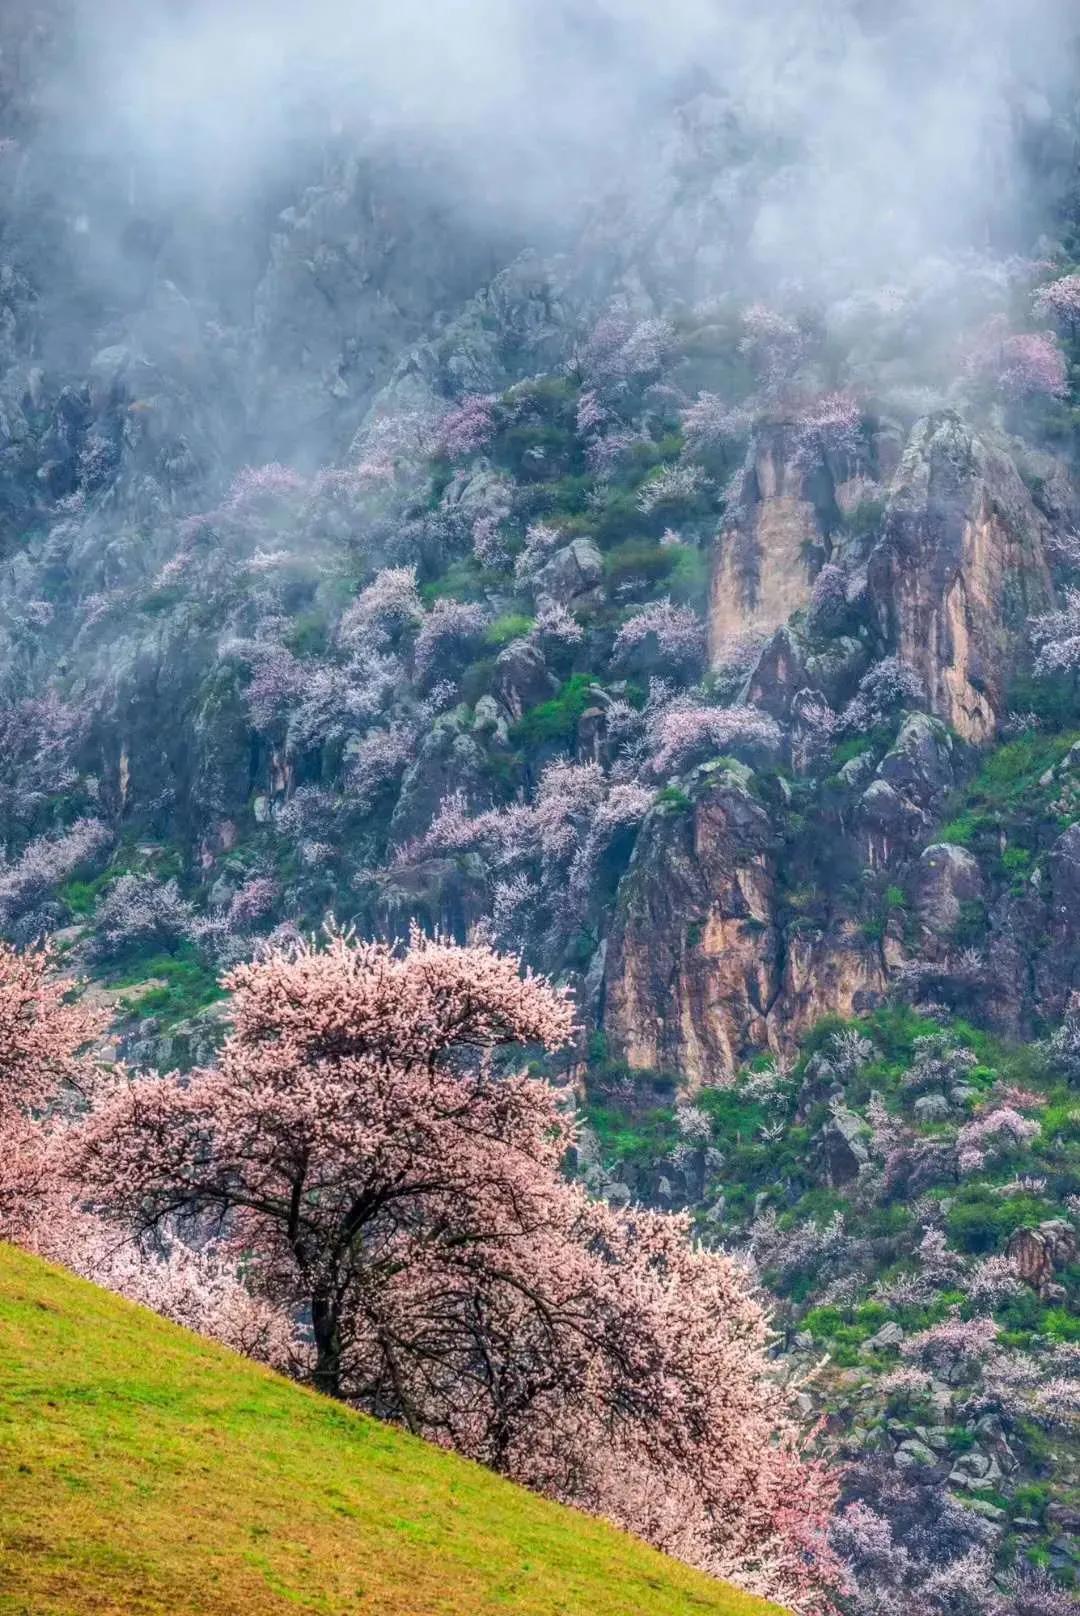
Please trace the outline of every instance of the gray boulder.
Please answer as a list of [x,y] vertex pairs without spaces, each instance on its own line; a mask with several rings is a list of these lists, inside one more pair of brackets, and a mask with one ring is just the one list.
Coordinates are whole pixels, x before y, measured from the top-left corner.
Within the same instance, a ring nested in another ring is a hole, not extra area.
[[556,552],[537,574],[535,587],[538,604],[548,602],[565,607],[596,590],[603,577],[603,561],[600,551],[589,539],[579,538]]

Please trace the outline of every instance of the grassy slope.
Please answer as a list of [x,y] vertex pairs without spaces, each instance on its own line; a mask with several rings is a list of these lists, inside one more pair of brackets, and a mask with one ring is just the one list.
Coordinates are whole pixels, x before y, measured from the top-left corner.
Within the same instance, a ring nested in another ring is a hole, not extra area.
[[763,1616],[773,1608],[706,1579],[592,1519],[546,1502],[473,1465],[326,1401],[89,1284],[0,1245],[0,1613],[7,1616],[264,1616],[305,1611],[334,1616],[478,1616],[495,1611],[550,1616],[691,1616]]

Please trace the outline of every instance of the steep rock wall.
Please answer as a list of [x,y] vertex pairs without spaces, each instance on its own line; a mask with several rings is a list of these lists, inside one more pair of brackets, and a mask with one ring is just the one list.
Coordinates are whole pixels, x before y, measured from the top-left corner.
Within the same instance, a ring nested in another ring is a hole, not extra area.
[[881,537],[870,556],[867,585],[872,609],[888,645],[923,677],[933,710],[963,738],[978,745],[992,738],[1005,708],[1008,681],[1018,661],[1027,617],[1045,608],[1051,593],[1045,551],[1046,521],[1036,508],[1011,458],[997,445],[976,435],[957,415],[943,412],[917,423],[894,479]]
[[736,516],[721,531],[717,538],[710,592],[709,621],[710,654],[715,661],[725,645],[748,631],[773,632],[810,599],[816,550],[819,562],[826,554],[826,543],[813,491],[811,470],[799,459],[795,427],[777,424],[762,429],[751,444],[744,473],[745,499]]
[[748,790],[749,771],[723,770],[690,809],[655,813],[645,827],[630,871],[623,881],[606,963],[605,1023],[614,1051],[632,1067],[680,1071],[691,1088],[722,1082],[745,1056],[768,1044],[767,1016],[778,984],[780,939],[774,923],[777,845],[769,815]]
[[[952,742],[941,721],[913,712],[878,766],[858,760],[839,783],[801,815],[791,802],[791,786],[731,761],[706,764],[685,781],[687,802],[654,810],[642,829],[630,868],[621,885],[606,954],[602,1017],[612,1054],[634,1068],[678,1072],[688,1088],[729,1083],[742,1062],[763,1050],[789,1055],[819,1020],[832,1014],[850,1018],[883,1002],[892,972],[906,957],[902,926],[884,925],[863,892],[886,886],[894,869],[911,857],[953,785]],[[793,818],[804,821],[800,836],[791,837]]]

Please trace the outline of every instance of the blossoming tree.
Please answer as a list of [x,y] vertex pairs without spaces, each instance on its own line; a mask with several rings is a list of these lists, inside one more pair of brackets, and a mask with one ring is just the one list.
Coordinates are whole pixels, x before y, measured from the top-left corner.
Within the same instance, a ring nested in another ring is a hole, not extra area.
[[824,1470],[804,1458],[787,1395],[768,1373],[768,1322],[743,1270],[727,1255],[695,1249],[685,1220],[595,1204],[560,1171],[574,1125],[559,1091],[542,1079],[510,1071],[498,1051],[520,1042],[555,1049],[571,1036],[572,1010],[564,995],[485,946],[461,947],[415,935],[404,952],[334,934],[325,946],[279,950],[229,973],[234,1025],[216,1068],[182,1080],[146,1078],[118,1083],[70,1133],[68,1168],[100,1213],[145,1236],[186,1218],[221,1232],[230,1248],[246,1254],[253,1283],[272,1302],[306,1319],[314,1351],[313,1380],[323,1390],[471,1455],[531,1486],[608,1516],[698,1563],[784,1597],[800,1598],[819,1575],[831,1485]]

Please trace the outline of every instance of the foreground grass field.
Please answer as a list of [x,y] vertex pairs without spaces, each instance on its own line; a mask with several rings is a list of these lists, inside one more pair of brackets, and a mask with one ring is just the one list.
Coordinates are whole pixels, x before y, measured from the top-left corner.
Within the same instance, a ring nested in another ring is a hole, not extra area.
[[774,1608],[693,1573],[601,1523],[535,1497],[480,1468],[326,1401],[102,1291],[0,1244],[0,1611],[5,1616],[268,1616],[310,1612],[330,1616],[480,1616],[490,1612],[553,1616],[761,1616]]

